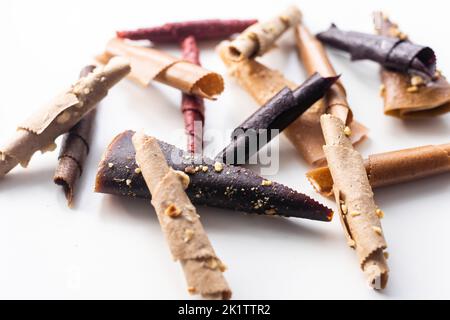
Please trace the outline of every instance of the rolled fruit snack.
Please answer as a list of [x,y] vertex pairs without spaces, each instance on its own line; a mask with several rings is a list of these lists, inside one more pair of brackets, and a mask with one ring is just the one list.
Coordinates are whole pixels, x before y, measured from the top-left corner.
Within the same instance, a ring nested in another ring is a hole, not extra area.
[[415,44],[400,38],[382,35],[376,35],[350,31],[343,31],[333,24],[329,29],[317,35],[318,39],[327,44],[333,47],[344,51],[350,53],[352,60],[359,60],[366,59],[374,61],[389,69],[396,70],[403,73],[409,73],[418,74],[427,78],[433,79],[436,69],[436,57],[434,52],[431,48]]
[[[438,116],[446,113],[450,111],[450,85],[444,76],[437,70],[432,81],[428,81],[419,75],[412,75],[399,72],[382,67],[380,72],[382,83],[380,93],[384,100],[384,114],[402,118],[414,118]],[[389,18],[380,12],[374,12],[374,21],[376,32],[381,35],[394,37],[408,41],[406,34],[400,31],[397,25],[389,20]]]
[[[313,35],[312,35],[304,24],[300,23],[295,29],[296,41],[299,56],[301,61],[306,69],[308,74],[311,75],[316,72],[325,77],[332,77],[337,75],[321,42]],[[325,106],[325,113],[332,114],[341,119],[346,125],[350,125],[353,120],[353,114],[349,106],[347,99],[347,94],[342,82],[339,80],[333,84],[321,101]]]
[[[186,133],[188,137],[187,146],[187,150],[191,153],[202,152],[203,148],[203,130],[205,118],[205,111],[204,102],[202,98],[184,93],[182,93],[181,109],[183,113]],[[183,59],[195,64],[200,65],[199,52],[195,37],[190,36],[183,40],[181,44],[183,55]],[[200,128],[198,128],[198,124],[201,124]]]
[[[352,133],[347,124],[352,115],[347,101],[346,92],[341,82],[333,85],[322,100],[327,109],[327,113],[321,116],[320,121],[326,144],[323,148],[329,165],[333,183],[333,189],[341,220],[349,245],[356,250],[360,260],[360,266],[367,276],[369,284],[376,289],[381,289],[386,286],[388,277],[388,270],[383,251],[387,247],[384,240],[378,214],[379,210],[375,205],[371,187],[368,182],[367,175],[364,169],[362,157],[354,148],[349,138]],[[299,25],[296,30],[297,45],[301,59],[309,73],[320,72],[326,75],[332,75],[336,74],[321,43],[313,37],[305,26]]]
[[157,43],[174,43],[182,41],[186,38],[192,36],[198,41],[223,40],[228,38],[235,34],[243,31],[250,26],[256,23],[258,20],[251,19],[241,20],[233,19],[229,20],[213,19],[206,20],[202,20],[167,23],[161,26],[159,26],[128,31],[117,31],[117,37],[133,40],[148,40]]
[[[333,213],[331,209],[327,208],[311,198],[281,184],[262,178],[252,171],[241,167],[231,166],[203,157],[197,154],[193,155],[159,140],[160,147],[168,162],[169,166],[178,171],[186,173],[190,182],[186,191],[193,204],[199,205],[222,208],[249,213],[267,215],[271,216],[276,215],[290,217],[296,217],[321,221],[331,221]],[[131,141],[134,131],[125,131],[117,136],[107,148],[99,165],[96,179],[95,192],[139,198],[150,198],[151,196],[135,160],[135,151]]]
[[55,150],[56,146],[54,142],[57,137],[67,132],[75,125],[101,101],[107,94],[109,90],[130,72],[130,67],[127,61],[123,59],[115,59],[110,61],[106,66],[97,68],[86,76],[80,79],[68,89],[59,95],[51,102],[40,110],[19,126],[15,135],[4,148],[0,149],[0,178],[7,174],[7,173],[20,163],[23,167],[27,166],[31,158],[36,151],[46,152]]
[[[444,144],[442,145],[431,145],[377,154],[371,155],[363,162],[372,188],[376,188],[398,184],[450,172],[450,144]],[[333,183],[331,175],[328,167],[322,167],[311,170],[307,173],[307,177],[317,191],[325,196],[331,196]]]
[[329,77],[325,78],[315,73],[294,91],[286,87],[277,94],[248,118],[233,131],[231,143],[222,151],[216,157],[217,160],[229,164],[240,165],[248,163],[249,158],[294,121],[318,100],[326,94],[329,89],[338,78],[338,76]]
[[[295,90],[298,85],[287,79],[278,71],[270,69],[254,59],[244,59],[237,62],[231,59],[228,53],[229,42],[223,42],[217,48],[218,52],[229,72],[237,81],[241,87],[249,93],[259,105],[263,105],[272,98],[285,87]],[[326,112],[328,108],[323,102],[323,100],[319,100],[286,128],[284,132],[288,138],[303,158],[310,164],[314,166],[324,165],[326,162],[323,150],[324,140],[320,123],[320,116]],[[353,121],[348,124],[352,132],[351,139],[352,143],[357,144],[365,139],[367,130],[364,126],[355,121]]]
[[230,58],[235,61],[240,61],[244,59],[250,59],[257,56],[261,56],[269,50],[273,46],[275,42],[285,31],[299,23],[301,21],[302,15],[299,9],[295,6],[291,6],[270,20],[254,24],[244,31],[235,39],[230,43],[228,47]]
[[146,184],[153,195],[151,202],[156,211],[161,227],[175,261],[179,261],[183,269],[188,286],[188,291],[192,294],[198,293],[209,299],[230,299],[232,293],[222,273],[227,269],[217,256],[200,221],[200,217],[184,191],[187,183],[186,174],[175,171],[169,167],[156,139],[137,132],[132,138],[132,142],[136,151],[136,162],[138,163]]
[[152,80],[157,81],[180,90],[185,93],[198,96],[202,98],[213,100],[224,91],[224,84],[221,75],[203,68],[194,63],[174,57],[162,51],[151,48],[133,45],[128,43],[121,39],[116,38],[109,41],[103,54],[96,57],[99,62],[105,64],[114,56],[121,56],[126,58],[130,61],[131,67],[131,72],[129,77],[144,86],[148,86]]
[[[80,120],[68,133],[64,135],[58,159],[58,164],[54,176],[54,182],[57,184],[62,186],[70,208],[72,206],[74,197],[74,188],[83,171],[84,162],[89,152],[90,146],[90,138],[93,125],[95,121],[96,109],[94,109]],[[95,69],[95,66],[91,65],[84,68],[81,72],[80,77],[85,77]]]
[[362,157],[358,152],[354,150],[350,140],[344,132],[345,126],[341,119],[329,114],[321,115],[321,122],[326,143],[324,149],[333,181],[333,189],[340,217],[349,246],[355,249],[358,256],[361,268],[366,275],[370,286],[375,289],[383,289],[387,285],[389,269],[387,265],[385,250],[387,246],[381,226],[380,220],[384,214],[375,204],[373,193],[365,169]]

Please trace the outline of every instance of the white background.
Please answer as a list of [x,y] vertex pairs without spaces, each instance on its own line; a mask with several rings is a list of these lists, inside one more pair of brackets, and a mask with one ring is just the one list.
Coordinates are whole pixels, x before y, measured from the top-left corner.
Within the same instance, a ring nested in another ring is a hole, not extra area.
[[[179,108],[180,92],[157,84],[145,90],[126,80],[114,89],[100,107],[92,150],[79,185],[75,209],[68,209],[62,191],[52,181],[57,153],[36,154],[27,170],[18,168],[0,182],[0,298],[102,298],[179,299],[189,298],[180,266],[173,262],[151,205],[148,201],[124,199],[92,193],[97,165],[106,146],[116,134],[126,129],[142,130],[184,148],[184,142],[172,133],[184,126]],[[390,282],[381,294],[368,288],[354,252],[347,247],[338,217],[331,223],[251,216],[224,210],[199,208],[203,223],[218,254],[229,267],[226,276],[236,299],[274,299],[351,298],[363,299],[422,298],[450,298],[450,231],[449,174],[417,182],[376,190],[376,200],[386,213],[383,225],[389,247]],[[445,1],[241,1],[31,1],[0,1],[0,64],[0,143],[4,144],[20,121],[75,80],[81,67],[91,62],[93,56],[101,52],[106,42],[116,30],[155,25],[171,21],[207,18],[267,18],[294,2],[303,10],[306,25],[314,32],[326,29],[332,21],[342,28],[372,32],[371,11],[378,9],[386,10],[416,42],[432,46],[438,54],[438,67],[450,76],[448,20],[449,4]],[[330,56],[347,89],[355,117],[370,128],[370,138],[360,149],[364,155],[415,146],[449,142],[450,116],[418,121],[403,121],[383,115],[379,89],[378,66],[369,62],[350,63],[345,55],[331,51]],[[227,89],[217,102],[207,102],[206,129],[230,130],[256,109],[257,105],[225,72],[225,68],[214,52],[211,44],[201,46],[203,66],[224,74]],[[281,142],[281,169],[273,179],[318,198],[304,177],[308,167],[284,137]],[[262,59],[269,66],[280,70],[299,84],[305,79],[305,72],[297,58],[292,33],[287,33],[277,47]],[[223,136],[209,143],[218,149],[224,145]],[[180,54],[176,47],[171,47],[173,54]],[[331,207],[332,202],[320,198]]]

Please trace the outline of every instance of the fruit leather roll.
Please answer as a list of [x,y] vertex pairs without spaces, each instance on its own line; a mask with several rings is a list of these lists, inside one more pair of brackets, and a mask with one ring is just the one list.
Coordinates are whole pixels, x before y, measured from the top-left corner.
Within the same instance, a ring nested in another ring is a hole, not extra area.
[[[198,96],[182,93],[181,109],[183,114],[185,129],[187,136],[187,151],[191,153],[201,153],[203,149],[203,130],[205,119],[205,111],[204,100]],[[190,36],[181,41],[181,46],[184,60],[200,65],[200,54],[195,37]]]
[[318,100],[326,94],[329,89],[338,78],[337,76],[329,77],[325,78],[316,73],[314,74],[295,90],[284,88],[265,104],[249,117],[232,132],[232,142],[215,158],[221,161],[230,164],[239,165],[248,163],[249,158],[294,121]]
[[[244,59],[237,62],[231,59],[227,49],[229,43],[223,42],[217,48],[218,52],[229,72],[237,81],[254,99],[259,105],[263,105],[272,98],[285,87],[294,90],[299,86],[287,79],[278,71],[269,68],[256,60],[250,59]],[[310,164],[314,166],[324,165],[326,163],[323,150],[324,140],[320,123],[320,116],[326,112],[329,107],[321,100],[319,100],[286,128],[284,132],[288,138],[303,158]],[[352,132],[351,140],[355,145],[365,139],[367,130],[364,126],[355,121],[348,124]]]
[[[306,69],[308,74],[311,75],[316,72],[325,77],[331,77],[337,75],[321,42],[313,35],[312,35],[304,24],[299,24],[295,29],[296,40],[299,57]],[[353,116],[347,100],[347,94],[342,82],[339,80],[331,86],[322,102],[326,107],[326,112],[334,115],[341,119],[346,125],[352,124]]]
[[[450,111],[450,85],[444,76],[438,70],[434,76],[433,81],[428,81],[419,75],[406,74],[385,68],[381,68],[381,76],[382,84],[380,93],[384,100],[384,114],[404,118],[430,117],[444,114]],[[382,35],[407,39],[406,35],[400,31],[397,25],[389,20],[390,19],[379,11],[374,14],[374,22],[377,33]]]
[[[198,155],[192,155],[159,140],[161,149],[170,165],[175,170],[186,173],[190,183],[186,191],[192,202],[196,205],[201,205],[224,208],[249,213],[303,218],[322,221],[331,221],[333,212],[314,200],[281,184],[262,178],[250,170],[241,167],[229,166]],[[108,147],[99,166],[96,181],[95,192],[142,198],[150,198],[150,194],[135,160],[135,151],[131,142],[134,131],[125,131],[117,136]]]
[[147,47],[138,46],[130,44],[121,39],[116,38],[109,41],[103,54],[97,57],[97,60],[102,63],[107,63],[113,56],[121,56],[126,58],[130,61],[131,67],[131,72],[129,77],[145,87],[153,80],[160,82],[180,90],[185,93],[209,99],[213,99],[224,90],[224,84],[221,75],[203,68],[193,63],[172,56],[162,51]]
[[231,59],[238,61],[263,55],[266,52],[272,47],[277,39],[287,30],[301,21],[302,15],[299,9],[293,5],[286,9],[286,10],[270,20],[256,23],[244,31],[235,39],[230,43],[228,48]]
[[[62,186],[70,208],[73,203],[75,186],[83,171],[84,163],[90,148],[90,138],[93,125],[95,121],[96,109],[95,109],[90,112],[82,119],[63,137],[63,141],[61,145],[60,153],[58,159],[58,164],[54,176],[54,182],[57,184]],[[96,67],[91,65],[84,68],[81,72],[80,77],[85,77],[96,68]]]
[[[369,181],[372,187],[375,188],[398,184],[448,172],[450,171],[450,144],[442,145],[431,145],[371,155],[364,162]],[[328,167],[321,167],[308,172],[307,177],[317,191],[326,196],[330,196],[332,193],[333,181]]]
[[359,32],[349,31],[343,31],[333,24],[329,29],[317,35],[318,39],[331,46],[350,53],[352,60],[358,60],[367,59],[377,62],[387,68],[399,71],[405,73],[413,73],[423,75],[429,78],[433,77],[436,70],[436,58],[433,50],[429,47],[418,45],[400,38],[388,36],[368,34]]
[[342,225],[350,247],[355,249],[359,259],[359,263],[367,278],[369,285],[375,289],[382,289],[387,285],[389,270],[384,251],[387,247],[380,221],[381,217],[381,210],[376,206],[373,193],[364,167],[364,163],[360,154],[354,150],[350,140],[344,132],[345,126],[341,119],[329,114],[321,115],[321,123],[326,143],[323,148],[327,158],[333,182],[333,191]]
[[222,273],[226,270],[225,266],[217,256],[200,221],[200,217],[185,192],[186,183],[185,174],[176,172],[169,167],[156,139],[140,133],[133,135],[132,141],[136,151],[136,159],[142,172],[146,184],[153,195],[151,203],[154,207],[163,232],[175,261],[179,261],[183,269],[188,286],[188,291],[192,294],[198,293],[209,299],[231,299],[231,291]]
[[141,28],[136,30],[118,31],[116,35],[120,38],[124,38],[132,40],[148,40],[157,43],[177,43],[192,35],[197,41],[223,40],[228,38],[234,34],[239,33],[257,22],[257,20],[251,19],[242,20],[234,19],[227,20],[215,19],[208,19],[206,20],[200,20],[177,22],[167,23],[163,25],[149,28]]
[[106,66],[97,68],[92,72],[81,78],[73,85],[68,89],[60,94],[51,102],[43,107],[18,127],[16,134],[11,140],[0,152],[0,178],[2,177],[20,163],[24,167],[26,167],[34,153],[38,151],[43,152],[55,150],[56,146],[54,142],[57,137],[67,132],[74,126],[100,102],[107,95],[108,91],[130,72],[130,67],[127,61],[118,58],[110,61]]

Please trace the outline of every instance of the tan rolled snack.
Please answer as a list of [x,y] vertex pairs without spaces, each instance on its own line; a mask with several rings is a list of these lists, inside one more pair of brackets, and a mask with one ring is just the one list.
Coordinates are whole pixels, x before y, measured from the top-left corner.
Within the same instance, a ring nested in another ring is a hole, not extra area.
[[[341,82],[334,84],[329,92],[322,100],[328,114],[322,115],[320,119],[322,129],[326,144],[323,148],[330,168],[330,175],[333,189],[339,213],[346,237],[350,246],[356,249],[361,267],[368,279],[368,283],[375,289],[381,289],[386,286],[388,278],[388,269],[383,251],[387,246],[384,239],[378,214],[379,210],[376,206],[373,197],[373,193],[366,173],[361,155],[355,150],[349,137],[353,133],[345,128],[352,120],[352,114],[347,101],[346,92]],[[296,29],[297,45],[301,59],[309,73],[319,72],[323,75],[332,76],[336,74],[321,43],[313,36],[309,32],[305,26],[299,25]]]
[[341,119],[329,114],[321,115],[321,123],[326,143],[324,149],[334,183],[333,189],[342,223],[349,245],[355,249],[360,262],[360,266],[368,278],[368,283],[375,289],[383,289],[387,283],[389,271],[383,251],[387,248],[380,221],[381,212],[375,204],[371,187],[365,169],[363,159],[359,153],[354,150],[350,140],[344,132],[345,126]]
[[301,11],[296,6],[291,6],[272,19],[267,21],[255,23],[244,31],[234,40],[230,43],[228,48],[231,59],[235,61],[241,61],[244,59],[250,59],[264,54],[272,47],[277,39],[287,30],[301,21],[302,15]]
[[[442,145],[431,145],[371,155],[364,162],[367,174],[372,188],[376,188],[408,182],[435,175],[450,172],[450,144],[444,144]],[[328,167],[322,167],[311,170],[307,173],[307,177],[317,191],[325,196],[332,196],[333,181]]]
[[[437,71],[434,81],[428,82],[419,76],[401,73],[381,68],[381,78],[382,82],[381,95],[384,101],[384,114],[402,118],[406,118],[429,117],[441,115],[450,111],[450,85],[444,76]],[[374,21],[376,32],[379,34],[403,39],[407,39],[406,34],[400,31],[397,25],[389,20],[387,16],[380,12],[374,12]]]
[[[337,75],[331,63],[321,42],[313,35],[309,31],[303,24],[299,24],[295,29],[296,40],[299,56],[309,75],[311,75],[317,72],[325,77],[335,76]],[[352,122],[353,118],[352,112],[348,104],[346,91],[339,79],[330,89],[324,99],[327,108],[326,112],[335,115],[348,125]]]
[[[231,59],[227,49],[229,45],[224,41],[217,49],[230,74],[235,77],[237,81],[255,100],[258,104],[263,105],[277,93],[285,87],[295,89],[299,86],[287,79],[278,71],[270,69],[264,65],[252,59],[247,59],[237,62]],[[328,110],[322,99],[311,107],[300,117],[283,131],[304,159],[310,164],[314,166],[324,165],[326,162],[322,147],[324,143],[322,132],[320,125],[320,116]],[[353,133],[351,137],[353,143],[356,144],[361,141],[366,137],[366,128],[357,122],[353,121],[349,126]]]
[[172,56],[162,51],[146,47],[136,46],[129,44],[125,40],[114,38],[108,42],[104,54],[97,57],[98,61],[104,64],[114,56],[123,56],[130,60],[131,68],[131,72],[129,77],[143,86],[147,86],[154,80],[175,88],[187,94],[194,95],[208,99],[214,99],[223,92],[224,88],[223,78],[219,74],[205,69],[198,65]]
[[180,261],[185,275],[190,293],[200,293],[204,298],[217,299],[230,299],[231,291],[222,273],[226,268],[216,255],[201,223],[195,208],[184,191],[189,183],[189,177],[183,173],[176,172],[169,167],[156,139],[137,132],[132,139],[136,152],[136,160],[152,196],[152,202],[174,259]]
[[56,146],[54,142],[57,137],[67,132],[75,125],[105,97],[110,89],[122,79],[130,72],[130,67],[127,61],[123,59],[118,58],[111,60],[106,66],[97,68],[86,76],[81,78],[67,90],[59,95],[51,102],[42,108],[18,127],[16,134],[4,148],[0,152],[0,178],[7,174],[7,173],[20,163],[23,167],[27,166],[32,156],[35,152],[40,150],[42,153],[55,150]]

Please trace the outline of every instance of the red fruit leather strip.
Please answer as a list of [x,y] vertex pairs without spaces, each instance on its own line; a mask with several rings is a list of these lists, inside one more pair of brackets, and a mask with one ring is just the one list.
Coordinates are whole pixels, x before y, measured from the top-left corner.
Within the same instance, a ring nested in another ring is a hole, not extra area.
[[[201,98],[196,96],[183,93],[181,106],[184,117],[185,129],[188,139],[187,152],[192,153],[200,152],[203,148],[203,129],[205,117],[204,116],[204,100]],[[182,41],[181,46],[183,59],[200,66],[199,53],[195,37],[189,36]],[[201,122],[201,126],[195,125]]]
[[153,42],[166,43],[179,42],[190,36],[194,36],[197,41],[214,40],[222,40],[228,38],[233,34],[240,33],[253,24],[258,21],[253,19],[243,20],[229,20],[211,19],[209,20],[204,20],[168,23],[161,26],[139,29],[131,31],[118,31],[116,35],[120,38],[126,38],[132,40],[149,40]]

